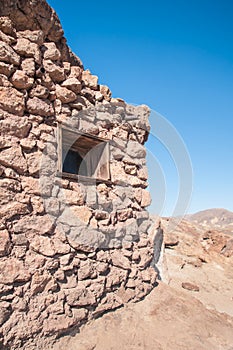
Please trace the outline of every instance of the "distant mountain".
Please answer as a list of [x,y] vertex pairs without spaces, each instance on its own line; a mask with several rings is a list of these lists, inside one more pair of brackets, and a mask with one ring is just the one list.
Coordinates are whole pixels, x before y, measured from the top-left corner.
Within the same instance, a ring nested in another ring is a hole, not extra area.
[[233,231],[233,212],[220,208],[215,208],[213,209],[209,209],[195,213],[196,214],[190,214],[185,216],[185,220],[194,223],[210,228],[213,228],[218,230],[222,230]]

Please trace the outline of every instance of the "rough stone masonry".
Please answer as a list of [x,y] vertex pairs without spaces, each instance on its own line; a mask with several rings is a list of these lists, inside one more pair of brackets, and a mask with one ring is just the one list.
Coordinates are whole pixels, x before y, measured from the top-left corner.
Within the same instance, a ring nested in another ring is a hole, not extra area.
[[[67,46],[60,23],[56,14],[44,0],[1,0],[0,7],[0,191],[0,343],[1,349],[45,348],[46,339],[50,340],[108,311],[141,299],[148,294],[156,283],[157,274],[152,266],[154,241],[156,232],[145,208],[150,204],[150,196],[147,190],[147,171],[145,159],[146,154],[144,146],[150,129],[148,119],[150,112],[146,106],[134,107],[119,99],[112,98],[109,88],[98,84],[98,78],[84,68],[79,58],[74,55]],[[109,172],[103,181],[92,173],[89,177],[67,174],[58,166],[61,161],[63,142],[58,136],[64,128],[68,134],[77,138],[77,148],[83,134],[93,143],[108,145],[104,166]]]

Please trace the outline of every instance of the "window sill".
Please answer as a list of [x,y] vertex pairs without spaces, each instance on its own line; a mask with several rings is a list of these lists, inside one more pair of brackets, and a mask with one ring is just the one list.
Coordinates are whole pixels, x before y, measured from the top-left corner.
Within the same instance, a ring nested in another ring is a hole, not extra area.
[[61,178],[73,180],[78,181],[82,183],[90,184],[94,184],[93,185],[97,183],[97,184],[104,183],[110,185],[112,185],[113,184],[111,180],[102,179],[89,177],[87,176],[83,176],[75,174],[63,172],[58,171],[57,174],[57,176]]

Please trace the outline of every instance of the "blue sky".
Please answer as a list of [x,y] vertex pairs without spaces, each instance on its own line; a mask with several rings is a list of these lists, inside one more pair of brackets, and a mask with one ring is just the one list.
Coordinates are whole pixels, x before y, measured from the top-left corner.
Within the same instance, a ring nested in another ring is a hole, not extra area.
[[[193,212],[212,207],[223,207],[233,211],[233,136],[233,2],[229,0],[196,0],[184,1],[180,0],[150,1],[97,1],[82,2],[74,0],[61,1],[49,0],[50,5],[56,10],[62,23],[68,43],[72,49],[83,61],[85,68],[89,68],[93,73],[99,76],[99,82],[108,85],[112,91],[114,97],[120,97],[131,103],[146,104],[169,120],[181,135],[189,152],[192,162],[194,178],[192,200],[188,211]],[[157,141],[151,148],[162,168],[167,186],[165,208],[163,214],[171,216],[179,186],[175,167],[165,149]],[[160,182],[156,183],[156,173],[150,178],[150,186],[155,188],[153,195],[154,204]],[[153,173],[153,162],[149,162],[151,175]]]

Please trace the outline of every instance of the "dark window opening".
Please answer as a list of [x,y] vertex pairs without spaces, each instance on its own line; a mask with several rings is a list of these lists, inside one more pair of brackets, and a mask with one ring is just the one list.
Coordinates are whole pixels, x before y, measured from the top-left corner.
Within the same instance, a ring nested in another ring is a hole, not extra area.
[[109,161],[109,145],[107,141],[94,136],[82,133],[76,132],[70,129],[66,128],[59,128],[59,167],[59,171],[65,174],[72,174],[84,177],[106,180],[110,180]]
[[80,175],[85,176],[87,176],[87,169],[85,161],[78,152],[72,151],[74,150],[69,150],[63,160],[63,167],[62,171],[68,173]]

